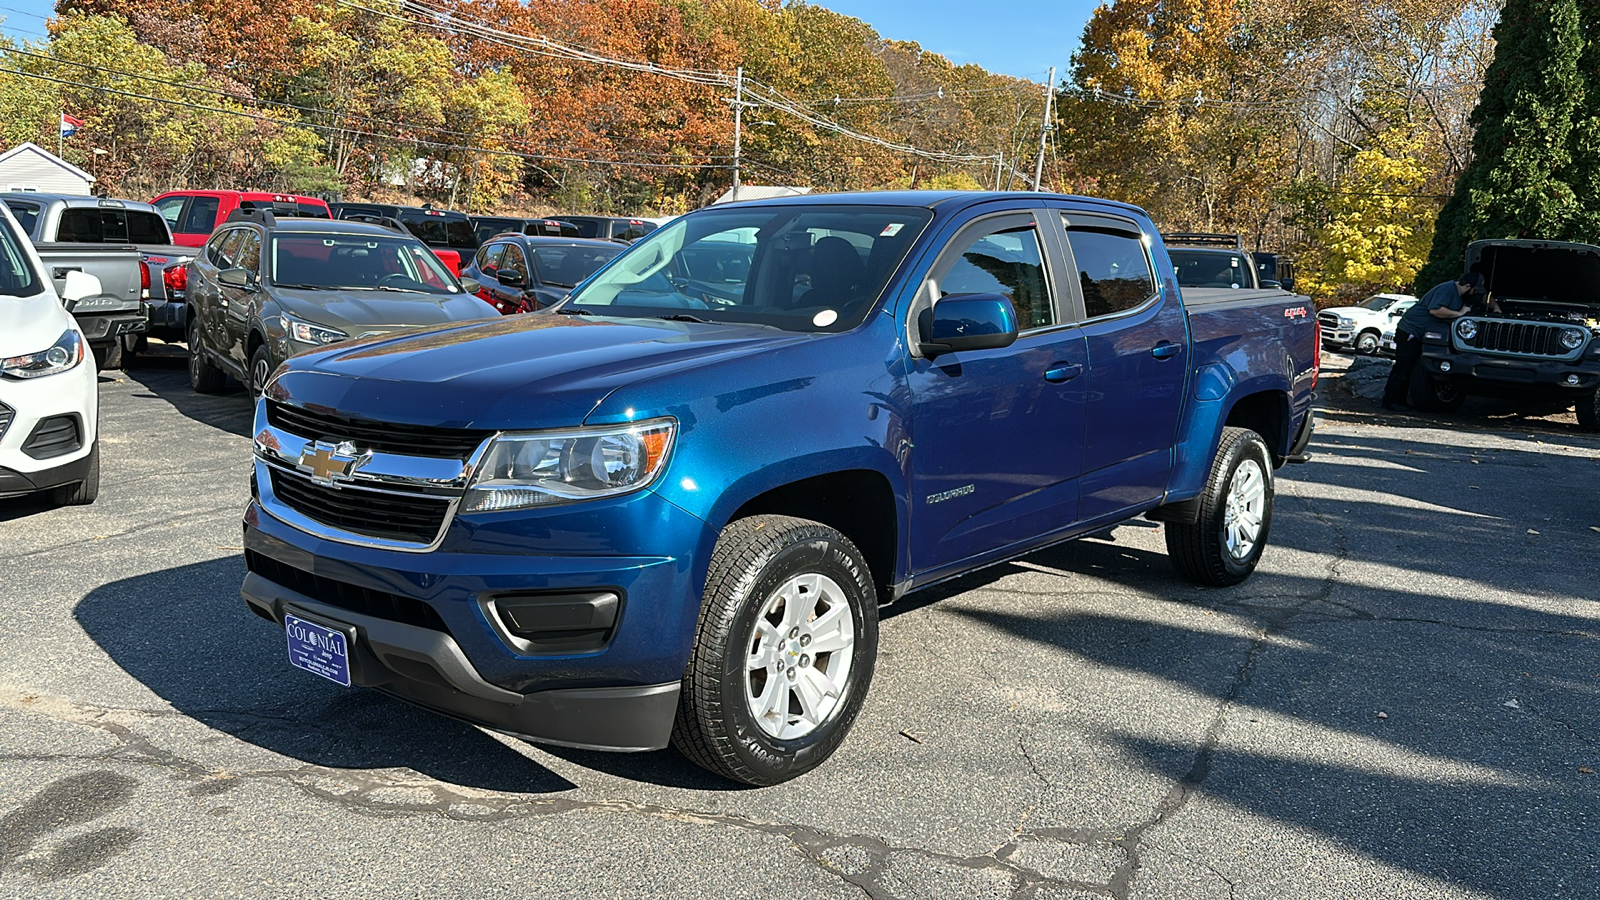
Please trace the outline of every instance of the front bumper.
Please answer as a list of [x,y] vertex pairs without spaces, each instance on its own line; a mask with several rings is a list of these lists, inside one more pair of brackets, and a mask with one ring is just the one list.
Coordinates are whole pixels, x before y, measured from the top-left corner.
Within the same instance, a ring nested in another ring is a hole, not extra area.
[[[0,378],[0,494],[24,493],[84,480],[88,457],[97,437],[98,378],[93,361],[86,356],[78,365],[67,371],[32,379]],[[43,449],[37,439],[43,432],[61,424],[63,417],[73,419],[78,434],[75,450],[55,441]]]
[[1426,369],[1436,377],[1450,381],[1470,391],[1480,386],[1491,392],[1497,389],[1517,390],[1532,387],[1557,393],[1594,391],[1600,384],[1600,359],[1588,356],[1575,360],[1553,360],[1535,357],[1519,357],[1470,353],[1447,349],[1436,343],[1425,347],[1422,362]]
[[[287,524],[253,501],[246,513],[244,544],[250,570],[241,592],[253,611],[281,625],[285,611],[348,631],[352,641],[352,683],[374,687],[421,706],[524,739],[586,748],[631,751],[666,747],[699,612],[699,588],[691,560],[708,556],[714,537],[705,524],[647,490],[638,494],[550,511],[507,513],[458,519],[439,549],[421,554],[327,539]],[[592,594],[601,591],[620,597],[607,635],[572,649],[529,643],[510,633],[501,602]]]

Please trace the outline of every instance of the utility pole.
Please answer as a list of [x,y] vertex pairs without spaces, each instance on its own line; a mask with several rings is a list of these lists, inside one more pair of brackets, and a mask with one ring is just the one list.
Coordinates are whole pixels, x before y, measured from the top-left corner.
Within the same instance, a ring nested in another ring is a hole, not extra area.
[[1055,67],[1051,66],[1047,78],[1045,104],[1041,132],[1040,144],[1036,164],[1033,182],[1033,189],[1036,193],[1041,190],[1042,173],[1049,132],[1051,128],[1051,113],[1054,89],[1054,77]]
[[734,109],[735,115],[735,128],[733,150],[733,181],[731,199],[734,203],[738,201],[741,182],[740,160],[741,154],[742,110],[743,106],[742,91],[742,65],[736,68]]

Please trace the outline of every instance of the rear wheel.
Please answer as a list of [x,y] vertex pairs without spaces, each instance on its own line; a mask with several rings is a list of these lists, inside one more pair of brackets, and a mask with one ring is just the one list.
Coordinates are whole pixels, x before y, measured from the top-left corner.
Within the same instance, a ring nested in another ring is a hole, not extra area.
[[87,475],[84,481],[54,488],[51,493],[51,500],[57,505],[90,505],[97,499],[100,481],[100,459],[97,441],[91,448]]
[[90,346],[98,370],[102,371],[117,370],[123,368],[123,349],[120,338],[113,338],[109,344]]
[[1375,355],[1380,347],[1380,335],[1374,331],[1367,331],[1361,333],[1356,339],[1354,347],[1357,353],[1361,355]]
[[699,626],[684,681],[671,742],[690,760],[715,773],[749,784],[772,785],[795,777],[823,763],[840,745],[861,708],[875,665],[878,628],[875,588],[858,548],[836,530],[808,520],[764,514],[730,523],[720,536],[709,568]]
[[226,386],[226,374],[207,359],[202,348],[198,319],[191,317],[186,332],[186,337],[190,355],[188,367],[190,384],[195,391],[205,394],[213,394],[222,392]]
[[1578,399],[1576,409],[1578,423],[1581,429],[1590,432],[1600,432],[1600,389]]
[[1422,412],[1445,413],[1453,412],[1459,408],[1464,401],[1465,395],[1455,383],[1437,378],[1430,373],[1422,363],[1418,362],[1413,368],[1409,382],[1407,400],[1413,408]]
[[1231,586],[1246,580],[1257,567],[1270,533],[1274,493],[1271,460],[1267,446],[1258,433],[1247,429],[1228,427],[1224,430],[1200,503],[1198,519],[1193,523],[1167,523],[1165,534],[1169,557],[1179,574],[1193,582],[1214,586]]
[[148,337],[143,334],[130,334],[121,336],[119,340],[121,344],[123,357],[122,362],[124,368],[132,364],[134,357],[138,354],[146,351],[148,347]]

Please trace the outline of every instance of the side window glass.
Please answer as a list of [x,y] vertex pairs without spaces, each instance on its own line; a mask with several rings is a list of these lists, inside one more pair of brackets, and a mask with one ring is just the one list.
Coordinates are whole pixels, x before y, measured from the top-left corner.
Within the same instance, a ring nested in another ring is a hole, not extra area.
[[1050,326],[1057,321],[1043,265],[1043,255],[1035,224],[1018,224],[1016,217],[1008,217],[992,231],[977,229],[965,235],[958,246],[959,254],[938,284],[942,297],[984,293],[999,294],[1010,298],[1017,315],[1021,331]]
[[7,202],[8,207],[26,235],[32,235],[37,224],[40,208],[36,205],[18,202]]
[[169,197],[154,204],[157,210],[166,221],[170,230],[177,231],[184,204],[186,197]]
[[502,243],[488,244],[479,251],[477,263],[481,272],[492,272],[500,266],[500,261],[506,246]]
[[259,274],[260,266],[261,242],[259,237],[255,232],[242,228],[241,232],[244,236],[239,246],[236,261],[237,265],[249,271],[253,274]]
[[220,200],[214,197],[193,197],[190,203],[179,231],[188,234],[210,234],[216,226]]
[[211,240],[207,252],[208,259],[220,269],[234,268],[239,244],[244,235],[243,229],[233,229],[223,232]]
[[1130,233],[1069,227],[1067,236],[1077,269],[1077,277],[1083,294],[1086,316],[1091,319],[1123,312],[1140,306],[1156,293],[1156,283],[1142,239]]
[[501,261],[501,268],[518,273],[526,277],[528,270],[522,249],[515,245],[506,245],[505,253]]

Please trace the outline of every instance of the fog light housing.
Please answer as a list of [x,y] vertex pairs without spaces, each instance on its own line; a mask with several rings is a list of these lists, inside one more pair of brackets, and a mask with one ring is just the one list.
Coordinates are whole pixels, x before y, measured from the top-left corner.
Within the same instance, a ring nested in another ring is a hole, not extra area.
[[1575,386],[1579,384],[1581,380],[1579,375],[1575,374],[1570,374],[1566,376],[1565,383],[1572,386]]
[[621,599],[618,593],[611,591],[598,591],[590,593],[566,594],[502,594],[486,600],[487,611],[503,637],[514,647],[522,652],[564,654],[590,652],[604,648],[613,636],[620,611]]
[[1439,370],[1442,372],[1450,372],[1452,369],[1452,364],[1450,361],[1446,360],[1439,363]]

